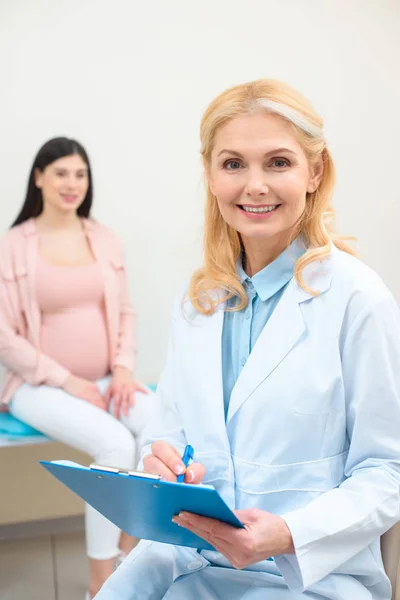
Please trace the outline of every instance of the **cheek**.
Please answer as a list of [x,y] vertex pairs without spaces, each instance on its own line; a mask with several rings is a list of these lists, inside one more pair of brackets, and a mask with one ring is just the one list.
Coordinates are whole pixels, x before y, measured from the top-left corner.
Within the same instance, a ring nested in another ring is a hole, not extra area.
[[242,185],[237,176],[230,176],[223,173],[213,178],[212,184],[209,185],[212,192],[217,199],[220,206],[228,207],[233,202],[240,196]]
[[307,182],[303,177],[299,177],[297,173],[287,173],[276,182],[275,190],[280,198],[285,201],[288,206],[295,210],[300,207],[304,208],[307,190]]
[[54,180],[45,180],[47,181],[43,181],[42,188],[42,193],[43,195],[51,200],[52,196],[56,193],[58,189],[57,182]]
[[60,178],[53,178],[52,180],[48,181],[47,185],[47,189],[49,189],[49,191],[55,191],[59,190],[62,186],[62,179]]

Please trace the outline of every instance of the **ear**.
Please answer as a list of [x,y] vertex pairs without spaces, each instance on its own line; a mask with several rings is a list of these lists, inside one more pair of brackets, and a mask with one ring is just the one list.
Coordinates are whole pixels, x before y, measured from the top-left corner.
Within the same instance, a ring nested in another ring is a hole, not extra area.
[[42,188],[43,173],[40,169],[36,168],[34,171],[34,179],[36,187],[40,189]]
[[312,166],[309,183],[308,182],[307,191],[308,193],[312,193],[317,190],[321,181],[324,171],[324,166],[323,161],[321,156],[316,163]]

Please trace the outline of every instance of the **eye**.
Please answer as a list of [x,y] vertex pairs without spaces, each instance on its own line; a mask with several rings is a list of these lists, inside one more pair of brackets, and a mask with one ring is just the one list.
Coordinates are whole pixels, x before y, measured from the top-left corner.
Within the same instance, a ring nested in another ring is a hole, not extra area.
[[275,168],[281,169],[290,166],[290,162],[287,159],[283,158],[274,158],[271,163],[271,166]]
[[56,176],[60,177],[64,177],[65,176],[65,172],[63,171],[56,171]]
[[232,159],[230,159],[224,163],[224,168],[229,171],[234,171],[240,169],[241,165],[241,164],[238,160]]

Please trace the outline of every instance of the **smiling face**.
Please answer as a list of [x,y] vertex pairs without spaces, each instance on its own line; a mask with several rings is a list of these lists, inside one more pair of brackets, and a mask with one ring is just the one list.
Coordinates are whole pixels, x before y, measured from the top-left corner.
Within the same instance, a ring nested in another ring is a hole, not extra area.
[[322,176],[322,165],[318,164],[312,168],[289,123],[280,117],[263,111],[247,116],[235,117],[220,128],[216,135],[207,174],[211,192],[216,197],[221,215],[228,225],[239,233],[246,248],[246,242],[253,244],[258,240],[273,240],[275,245],[281,240],[284,247],[294,231],[305,209],[307,193],[311,193],[316,190]]
[[35,184],[41,190],[42,194],[44,210],[49,209],[58,212],[67,213],[72,211],[76,212],[85,199],[88,190],[89,182],[88,166],[79,154],[73,154],[56,160],[48,165],[43,171],[37,170],[35,174]]

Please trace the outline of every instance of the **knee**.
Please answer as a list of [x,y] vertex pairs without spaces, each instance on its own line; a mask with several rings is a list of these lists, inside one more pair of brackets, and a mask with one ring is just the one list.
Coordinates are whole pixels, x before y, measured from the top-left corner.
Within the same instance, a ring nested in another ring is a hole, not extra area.
[[104,440],[101,447],[95,455],[94,458],[97,463],[107,466],[116,466],[124,468],[133,468],[136,463],[136,458],[137,452],[135,439],[129,430],[125,427],[121,425],[120,429],[116,434],[107,436]]

